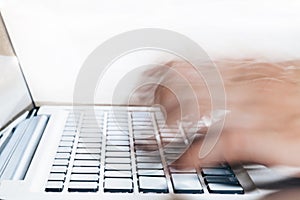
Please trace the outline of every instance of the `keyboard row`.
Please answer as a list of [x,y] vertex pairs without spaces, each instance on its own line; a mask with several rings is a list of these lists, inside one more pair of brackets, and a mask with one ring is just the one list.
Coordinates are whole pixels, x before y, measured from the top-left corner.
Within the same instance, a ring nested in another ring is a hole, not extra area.
[[[167,193],[169,190],[166,177],[161,176],[164,172],[145,170],[137,171],[138,175],[138,186],[139,192],[146,193],[150,192],[153,193]],[[104,192],[118,192],[133,193],[134,185],[131,172],[123,170],[125,171],[105,171],[105,177],[103,181],[103,188]],[[68,186],[68,192],[97,192],[99,189],[99,179],[100,181],[99,173],[95,173],[99,168],[95,170],[79,169],[80,173],[85,172],[90,172],[85,174],[72,174]],[[204,176],[204,180],[210,193],[235,194],[243,194],[244,192],[243,188],[239,184],[235,176],[220,176],[216,175]],[[183,193],[188,194],[203,193],[203,187],[200,181],[199,175],[195,173],[171,173],[170,179],[173,187],[174,193]],[[47,192],[60,192],[63,190],[65,178],[63,173],[53,173],[50,177],[46,189]]]
[[[98,192],[100,187],[105,192],[121,192],[132,193],[136,186],[141,193],[168,193],[171,189],[175,193],[204,193],[203,187],[207,187],[208,191],[212,193],[227,193],[242,194],[243,190],[231,169],[227,166],[215,168],[205,168],[201,170],[179,170],[170,165],[183,151],[186,145],[181,135],[171,131],[160,132],[160,137],[161,143],[158,143],[153,126],[151,114],[142,112],[144,113],[132,113],[132,136],[129,135],[127,119],[128,115],[127,113],[121,115],[115,120],[107,119],[105,142],[105,154],[103,162],[101,162],[103,131],[103,118],[99,118],[96,125],[83,118],[80,131],[74,126],[76,120],[72,119],[68,121],[61,139],[45,191],[50,192],[62,192],[66,186],[67,191],[72,192]],[[134,151],[131,155],[131,140],[134,144]],[[168,165],[163,164],[161,154],[166,160]],[[74,145],[76,134],[78,134],[78,143]],[[103,169],[103,178],[99,175]],[[172,188],[167,185],[170,180]],[[133,170],[132,164],[137,165]],[[69,166],[71,159],[72,167]],[[159,148],[163,148],[161,153]],[[71,176],[66,177],[67,173]],[[75,156],[72,159],[71,154]],[[134,185],[136,180],[137,186]]]

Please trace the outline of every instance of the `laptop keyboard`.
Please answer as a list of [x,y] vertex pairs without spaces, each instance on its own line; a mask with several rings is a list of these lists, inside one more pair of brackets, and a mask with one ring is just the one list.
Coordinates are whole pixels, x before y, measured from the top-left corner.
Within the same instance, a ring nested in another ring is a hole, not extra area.
[[188,146],[190,141],[183,131],[177,128],[163,128],[164,121],[159,112],[155,111],[145,111],[106,110],[102,111],[98,111],[94,114],[83,111],[69,114],[45,188],[46,192],[94,192],[115,193],[170,193],[193,194],[209,193],[228,194],[243,194],[244,191],[230,166],[223,164],[219,164],[221,166],[178,170],[172,163]]

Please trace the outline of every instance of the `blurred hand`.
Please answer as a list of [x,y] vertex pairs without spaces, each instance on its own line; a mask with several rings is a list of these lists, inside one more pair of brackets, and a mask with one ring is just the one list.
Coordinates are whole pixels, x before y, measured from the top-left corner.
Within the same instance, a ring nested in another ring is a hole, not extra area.
[[[299,155],[300,149],[300,60],[296,61],[276,63],[269,63],[252,60],[222,60],[215,63],[222,77],[226,95],[226,104],[227,108],[230,112],[226,114],[225,123],[220,137],[216,144],[206,157],[200,159],[199,154],[203,141],[203,137],[197,137],[187,151],[182,154],[175,164],[191,165],[189,166],[212,164],[224,161],[231,162],[245,161],[259,163],[267,165],[283,165],[300,166],[300,159]],[[147,76],[157,77],[161,77],[159,86],[157,86],[154,95],[155,97],[154,102],[161,105],[167,118],[167,124],[171,126],[181,120],[188,120],[192,122],[196,122],[204,116],[210,116],[213,106],[211,102],[209,90],[214,88],[213,83],[209,89],[207,87],[205,77],[200,77],[192,66],[185,62],[174,61],[167,63],[167,67],[158,67],[148,72]],[[202,128],[199,132],[206,132],[205,126]]]

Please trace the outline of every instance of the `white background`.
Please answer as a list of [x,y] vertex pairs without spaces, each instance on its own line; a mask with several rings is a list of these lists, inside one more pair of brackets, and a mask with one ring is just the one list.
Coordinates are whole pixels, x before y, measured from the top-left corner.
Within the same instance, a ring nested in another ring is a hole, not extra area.
[[[199,0],[109,0],[105,1],[101,0],[2,0],[0,4],[3,16],[35,101],[41,102],[62,103],[72,102],[74,86],[78,72],[87,56],[99,45],[108,38],[125,31],[140,28],[164,28],[179,32],[191,38],[203,47],[212,59],[229,58],[251,58],[279,60],[300,58],[300,1],[284,0],[280,1],[270,0],[211,0],[207,1]],[[96,95],[96,103],[109,103],[113,88],[118,82],[117,68],[107,79],[108,83],[104,93]],[[130,61],[126,61],[124,67],[131,62],[132,66],[141,64],[132,56]],[[142,58],[146,63],[155,58],[146,56]]]

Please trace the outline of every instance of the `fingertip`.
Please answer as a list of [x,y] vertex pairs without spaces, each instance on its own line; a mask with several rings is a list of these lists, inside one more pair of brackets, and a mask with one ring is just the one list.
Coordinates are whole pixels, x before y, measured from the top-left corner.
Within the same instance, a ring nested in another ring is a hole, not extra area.
[[170,169],[181,170],[189,170],[194,169],[198,166],[198,162],[197,165],[192,159],[188,160],[190,159],[183,159],[183,157],[182,156],[177,159],[178,160],[173,161],[170,165]]

